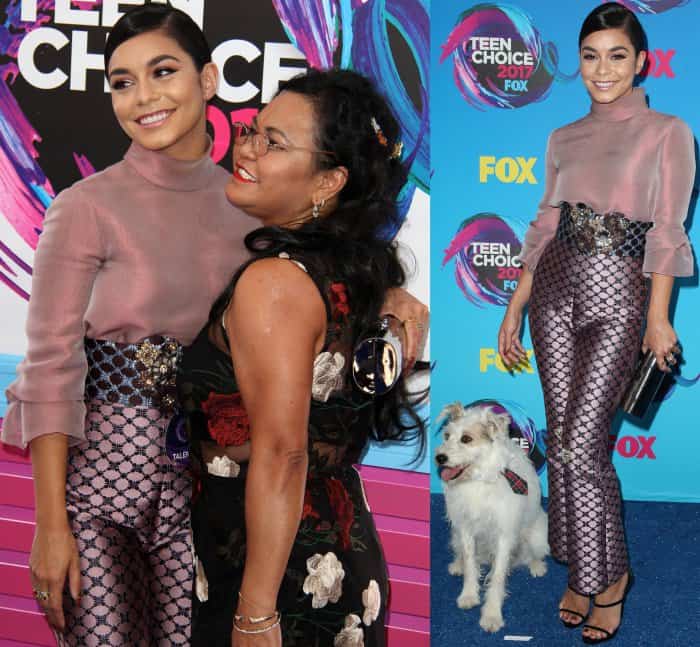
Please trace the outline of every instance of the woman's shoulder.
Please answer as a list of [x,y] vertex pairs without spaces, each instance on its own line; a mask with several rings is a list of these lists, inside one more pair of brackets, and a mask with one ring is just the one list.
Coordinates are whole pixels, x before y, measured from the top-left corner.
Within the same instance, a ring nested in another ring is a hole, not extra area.
[[572,137],[577,138],[581,136],[581,132],[586,130],[589,126],[590,122],[587,115],[574,121],[558,127],[551,131],[548,137],[547,146],[551,154],[555,155],[557,148],[566,144],[567,140]]
[[235,286],[235,297],[255,300],[259,303],[266,301],[270,304],[284,307],[289,304],[295,304],[302,309],[308,304],[320,298],[318,288],[315,279],[309,271],[307,259],[301,260],[283,252],[281,255],[267,256],[251,259],[237,278]]
[[689,125],[680,117],[650,109],[648,112],[648,118],[652,123],[654,128],[665,135],[674,134],[678,136],[693,137],[692,131]]
[[123,179],[125,174],[124,163],[122,160],[101,170],[92,173],[78,180],[68,187],[60,191],[54,199],[53,205],[57,203],[63,205],[90,202],[94,203],[99,201],[104,194],[107,187],[112,187],[118,184],[124,189]]

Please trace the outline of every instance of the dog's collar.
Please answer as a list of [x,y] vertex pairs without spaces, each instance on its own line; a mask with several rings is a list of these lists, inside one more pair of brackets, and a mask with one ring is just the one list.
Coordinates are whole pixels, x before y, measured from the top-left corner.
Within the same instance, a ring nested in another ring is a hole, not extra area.
[[515,494],[524,495],[528,494],[528,482],[510,469],[504,469],[501,473],[506,479],[511,489]]

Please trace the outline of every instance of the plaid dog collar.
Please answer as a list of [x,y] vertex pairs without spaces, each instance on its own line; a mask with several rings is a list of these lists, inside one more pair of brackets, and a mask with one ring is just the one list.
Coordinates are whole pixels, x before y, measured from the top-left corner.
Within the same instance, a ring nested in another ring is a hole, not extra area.
[[528,495],[528,485],[527,481],[509,469],[506,469],[500,473],[505,477],[508,482],[510,487],[515,494],[524,495]]

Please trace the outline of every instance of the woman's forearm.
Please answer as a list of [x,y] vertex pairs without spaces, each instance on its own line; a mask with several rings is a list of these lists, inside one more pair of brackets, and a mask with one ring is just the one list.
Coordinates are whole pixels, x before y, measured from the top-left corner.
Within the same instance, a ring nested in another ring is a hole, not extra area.
[[291,549],[301,519],[308,464],[308,455],[305,447],[265,444],[261,446],[253,443],[246,483],[245,507],[246,511],[247,553],[241,592],[247,602],[256,605],[258,614],[276,609],[277,594],[288,562]]
[[647,322],[660,321],[664,322],[669,320],[669,306],[675,277],[667,275],[651,273],[651,289],[647,317]]
[[528,303],[532,289],[533,275],[529,268],[525,265],[523,265],[521,274],[519,278],[517,287],[510,299],[509,306],[515,309],[522,310]]
[[37,526],[46,530],[65,529],[68,525],[65,494],[68,444],[68,437],[63,434],[54,433],[35,438],[30,444],[35,494],[36,518]]

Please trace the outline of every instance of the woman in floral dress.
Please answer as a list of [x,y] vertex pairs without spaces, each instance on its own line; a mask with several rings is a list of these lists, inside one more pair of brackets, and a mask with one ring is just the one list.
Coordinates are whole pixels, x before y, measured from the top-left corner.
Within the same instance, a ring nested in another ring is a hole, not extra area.
[[405,278],[394,244],[381,235],[397,225],[397,196],[406,179],[397,123],[386,103],[366,78],[349,71],[313,72],[282,84],[280,92],[248,128],[240,125],[234,151],[234,173],[226,191],[229,201],[260,219],[265,226],[245,239],[254,257],[238,272],[213,308],[209,324],[184,354],[178,385],[192,442],[193,463],[197,479],[192,521],[197,562],[197,580],[192,631],[193,646],[384,646],[388,580],[382,550],[354,463],[358,461],[369,439],[405,439],[425,432],[402,382],[387,395],[371,398],[355,387],[349,374],[355,344],[377,319],[387,289],[401,285]]

